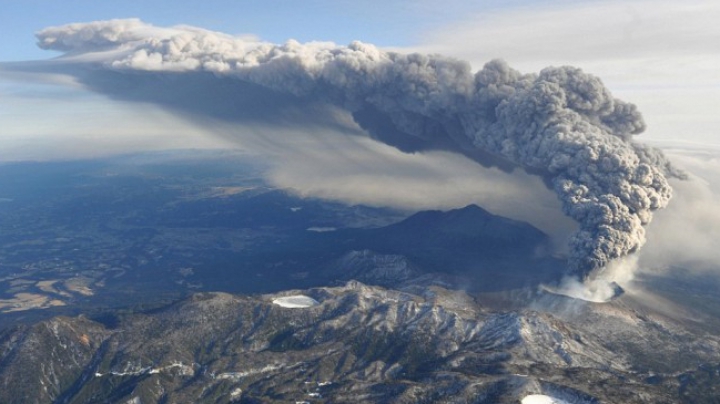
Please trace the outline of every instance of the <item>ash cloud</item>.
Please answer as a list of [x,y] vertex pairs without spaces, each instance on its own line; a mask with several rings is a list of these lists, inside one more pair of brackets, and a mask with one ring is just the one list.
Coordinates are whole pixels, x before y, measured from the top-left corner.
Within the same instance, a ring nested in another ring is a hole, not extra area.
[[640,268],[653,268],[654,273],[664,270],[671,271],[681,269],[703,274],[719,274],[720,251],[717,241],[720,237],[720,150],[717,146],[705,145],[699,146],[679,143],[675,145],[668,145],[667,152],[677,164],[690,173],[688,181],[676,181],[670,182],[677,191],[677,196],[666,210],[660,213],[648,228],[649,242],[639,255]]
[[598,78],[571,67],[550,67],[537,74],[523,74],[496,59],[474,73],[468,63],[435,55],[405,54],[383,51],[371,45],[355,42],[347,46],[324,43],[301,44],[292,40],[280,46],[226,35],[191,27],[158,28],[135,20],[113,20],[48,28],[37,33],[40,47],[67,53],[53,62],[58,69],[66,68],[88,87],[115,98],[157,103],[175,110],[237,122],[254,121],[286,125],[312,125],[345,127],[337,111],[347,111],[372,137],[404,151],[443,150],[464,154],[481,164],[506,170],[521,168],[540,177],[559,197],[565,214],[579,223],[579,229],[569,241],[569,265],[572,273],[583,276],[637,250],[645,243],[645,227],[651,220],[653,211],[666,207],[673,193],[666,178],[682,176],[658,150],[633,142],[632,138],[646,128],[636,106],[614,98]]

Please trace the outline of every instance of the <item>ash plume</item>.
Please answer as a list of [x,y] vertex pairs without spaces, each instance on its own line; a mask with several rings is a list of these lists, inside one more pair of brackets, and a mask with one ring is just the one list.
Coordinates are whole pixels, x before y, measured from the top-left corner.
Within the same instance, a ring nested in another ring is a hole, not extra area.
[[[66,53],[55,62],[87,68],[77,79],[96,91],[112,93],[98,75],[145,82],[171,76],[175,86],[185,80],[212,79],[233,90],[229,96],[242,99],[259,91],[288,102],[328,104],[349,112],[357,123],[376,139],[408,152],[437,149],[463,153],[481,164],[510,170],[519,167],[542,177],[562,202],[564,213],[578,222],[580,229],[570,238],[569,270],[583,278],[613,260],[631,254],[645,243],[645,228],[655,210],[665,207],[673,194],[666,177],[682,176],[659,151],[631,140],[646,127],[636,106],[614,98],[599,79],[573,67],[550,67],[537,74],[523,74],[496,59],[474,73],[468,63],[436,55],[406,54],[385,51],[357,41],[343,47],[330,43],[300,43],[293,41],[278,45],[188,27],[158,28],[136,20],[113,20],[48,28],[37,33],[40,47]],[[248,117],[248,111],[232,103],[226,116]],[[272,119],[271,113],[261,119]]]

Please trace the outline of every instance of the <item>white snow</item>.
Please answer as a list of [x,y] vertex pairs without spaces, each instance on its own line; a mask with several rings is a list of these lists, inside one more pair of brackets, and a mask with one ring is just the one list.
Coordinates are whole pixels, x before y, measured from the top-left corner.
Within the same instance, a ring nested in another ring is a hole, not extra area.
[[521,400],[521,404],[571,404],[566,401],[556,398],[550,396],[538,394],[535,394],[527,396]]
[[315,306],[319,304],[319,302],[312,298],[307,296],[301,295],[292,295],[278,298],[273,300],[272,303],[279,306],[286,308],[307,308]]
[[262,368],[249,369],[245,371],[239,372],[228,372],[219,374],[213,377],[214,379],[221,380],[230,380],[237,381],[243,378],[248,376],[262,373],[271,372],[285,367],[284,363],[279,364],[267,365]]
[[121,372],[117,371],[112,371],[105,373],[96,372],[94,377],[115,376],[135,376],[149,374],[157,374],[170,370],[168,369],[179,368],[180,370],[180,374],[186,376],[194,375],[194,367],[199,366],[197,363],[191,363],[190,365],[186,365],[181,362],[173,362],[172,364],[154,368],[149,366],[147,367],[138,367],[131,364],[125,366],[128,371]]
[[233,399],[241,397],[243,392],[241,388],[235,388],[231,393],[231,398],[233,398]]

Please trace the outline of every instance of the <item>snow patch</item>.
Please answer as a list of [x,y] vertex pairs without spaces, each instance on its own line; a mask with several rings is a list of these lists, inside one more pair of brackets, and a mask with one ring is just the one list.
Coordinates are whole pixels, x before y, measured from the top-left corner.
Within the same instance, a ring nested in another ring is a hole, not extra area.
[[273,300],[272,303],[279,306],[286,308],[307,308],[315,306],[319,304],[319,302],[312,298],[304,295],[292,295],[278,298]]
[[157,374],[168,371],[174,368],[179,368],[180,374],[184,376],[192,376],[194,373],[194,368],[200,366],[194,362],[189,365],[184,364],[181,362],[173,362],[172,364],[159,367],[153,367],[149,366],[145,367],[136,366],[132,364],[128,364],[124,367],[129,370],[119,372],[121,371],[112,371],[105,373],[95,372],[95,377],[114,376],[136,376],[150,374]]
[[241,388],[235,388],[231,393],[230,395],[232,399],[240,398],[241,397],[243,392]]
[[527,396],[521,400],[521,404],[570,404],[569,402],[560,399],[545,395],[537,394],[533,394]]
[[283,362],[282,364],[267,365],[262,368],[256,369],[251,369],[241,372],[229,372],[223,373],[216,375],[212,374],[211,377],[218,380],[227,380],[238,381],[245,377],[257,374],[270,372],[281,369],[286,366]]

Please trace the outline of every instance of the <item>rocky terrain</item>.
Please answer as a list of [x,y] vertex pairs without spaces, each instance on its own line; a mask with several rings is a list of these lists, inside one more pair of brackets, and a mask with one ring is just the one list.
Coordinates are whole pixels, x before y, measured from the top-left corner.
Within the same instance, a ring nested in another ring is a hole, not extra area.
[[[61,317],[5,331],[0,338],[0,403],[226,403],[293,402],[328,403],[516,403],[530,394],[544,394],[573,403],[639,403],[714,402],[720,380],[720,339],[713,333],[691,330],[668,317],[647,310],[627,295],[607,304],[594,304],[541,293],[533,295],[533,305],[519,310],[491,311],[466,294],[434,286],[408,286],[402,292],[352,281],[340,287],[290,291],[272,295],[242,296],[219,293],[199,293],[172,305],[147,312],[115,314],[96,319]],[[307,296],[318,303],[286,308],[276,300],[283,296]]]
[[600,304],[548,293],[565,272],[566,261],[551,250],[548,236],[528,224],[497,216],[475,205],[444,211],[406,212],[303,198],[288,190],[270,188],[250,165],[246,168],[233,156],[143,155],[87,162],[6,164],[0,172],[0,352],[0,403],[119,403],[542,403],[551,398],[560,404],[611,403],[717,403],[720,392],[720,281],[710,274],[695,274],[682,268],[642,272],[617,299]]

